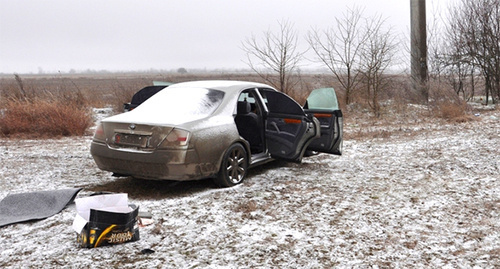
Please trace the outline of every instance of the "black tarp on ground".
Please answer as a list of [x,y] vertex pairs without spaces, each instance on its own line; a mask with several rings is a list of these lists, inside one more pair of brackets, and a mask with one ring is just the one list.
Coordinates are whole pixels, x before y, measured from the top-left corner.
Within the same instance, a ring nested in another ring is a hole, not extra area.
[[47,218],[58,213],[74,200],[75,197],[82,188],[71,188],[69,189],[47,191],[41,191],[35,192],[14,194],[6,196],[0,203],[0,227],[20,222],[31,220],[38,220]]

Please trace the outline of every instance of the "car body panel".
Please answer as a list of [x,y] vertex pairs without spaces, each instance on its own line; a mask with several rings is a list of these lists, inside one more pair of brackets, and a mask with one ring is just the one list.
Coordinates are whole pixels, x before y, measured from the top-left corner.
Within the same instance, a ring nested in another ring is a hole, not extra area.
[[[155,94],[134,110],[104,119],[99,125],[91,145],[91,154],[99,168],[120,175],[149,179],[188,180],[217,177],[220,170],[223,157],[227,150],[237,142],[247,150],[249,168],[276,158],[294,161],[300,161],[308,145],[320,136],[320,124],[317,119],[305,113],[301,106],[288,96],[265,84],[240,81],[196,81],[173,84]],[[239,112],[236,106],[248,100],[252,104],[244,104],[255,109],[261,130],[256,130],[262,141],[255,151],[255,143],[243,137],[241,128],[235,123]]]
[[[248,143],[241,138],[234,123],[235,104],[242,89],[268,86],[263,84],[246,82],[208,81],[204,82],[190,82],[172,85],[156,94],[134,110],[107,118],[101,121],[104,130],[105,140],[101,141],[94,139],[91,145],[91,153],[96,163],[100,169],[124,175],[150,179],[191,180],[215,176],[219,169],[222,156],[227,148],[234,143],[240,143],[248,149]],[[183,91],[193,90],[195,92],[209,88],[221,88],[225,92],[222,101],[205,115],[200,114],[190,115],[179,113],[161,113],[162,106],[173,106],[177,109],[182,109],[182,104],[191,101],[183,96],[174,96],[181,98],[170,99],[169,90],[175,90],[179,88]],[[156,149],[173,129],[181,129],[189,131],[191,139],[186,149]],[[134,142],[129,144],[116,141],[117,134]],[[140,142],[141,137],[148,142]]]
[[[91,152],[99,168],[122,175],[132,176],[137,178],[154,179],[187,180],[206,178],[215,176],[219,170],[220,159],[212,156],[221,156],[227,147],[241,139],[235,129],[234,124],[217,125],[217,132],[210,128],[206,128],[198,130],[192,133],[192,139],[188,148],[184,149],[156,149],[148,150],[133,148],[118,148],[113,142],[105,143],[93,141],[91,147]],[[197,154],[202,151],[204,154]]]

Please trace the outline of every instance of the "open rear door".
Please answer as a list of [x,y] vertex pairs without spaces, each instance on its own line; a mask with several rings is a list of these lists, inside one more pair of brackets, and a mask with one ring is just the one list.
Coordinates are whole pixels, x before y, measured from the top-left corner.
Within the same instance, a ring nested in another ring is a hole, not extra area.
[[335,92],[333,88],[320,88],[312,91],[309,96],[304,107],[305,112],[313,116],[319,120],[321,128],[321,134],[320,138],[314,140],[308,145],[308,150],[334,154],[338,155],[342,155],[343,137],[343,116],[338,104],[338,101]]
[[295,101],[285,94],[273,90],[263,89],[259,89],[259,92],[262,97],[267,109],[267,113],[265,123],[265,133],[267,148],[273,158],[283,159],[291,161],[300,161],[305,151],[308,144],[314,139],[319,137],[319,122],[306,114],[301,106]]

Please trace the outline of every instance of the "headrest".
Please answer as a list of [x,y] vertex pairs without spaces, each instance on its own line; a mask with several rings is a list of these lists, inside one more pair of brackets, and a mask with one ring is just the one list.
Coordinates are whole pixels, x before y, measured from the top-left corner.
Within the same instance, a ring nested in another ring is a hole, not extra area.
[[251,105],[246,101],[239,101],[237,105],[237,114],[248,114],[251,110]]

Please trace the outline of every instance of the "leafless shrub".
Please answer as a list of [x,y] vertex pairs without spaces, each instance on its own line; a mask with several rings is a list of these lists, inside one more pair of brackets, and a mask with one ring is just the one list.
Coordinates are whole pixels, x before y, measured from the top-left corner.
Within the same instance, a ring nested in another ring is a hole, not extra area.
[[472,120],[472,117],[468,116],[466,112],[467,108],[466,104],[462,104],[448,103],[444,102],[446,103],[442,103],[437,106],[437,110],[438,114],[441,118],[456,122],[466,122]]
[[441,89],[431,89],[431,101],[429,102],[429,106],[431,113],[431,115],[448,120],[448,121],[461,122],[469,121],[473,118],[468,115],[469,109],[467,103],[461,98],[457,95],[451,90]]
[[12,137],[22,137],[37,138],[84,135],[92,123],[91,114],[86,110],[79,109],[79,104],[75,101],[71,102],[36,100],[34,101],[10,101],[4,108],[3,114],[0,118],[0,132],[3,136]]

